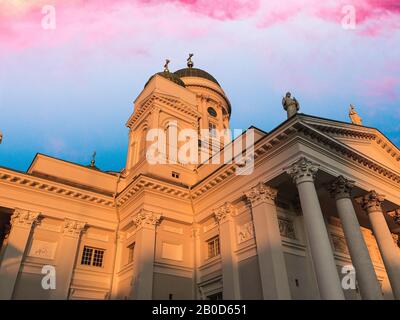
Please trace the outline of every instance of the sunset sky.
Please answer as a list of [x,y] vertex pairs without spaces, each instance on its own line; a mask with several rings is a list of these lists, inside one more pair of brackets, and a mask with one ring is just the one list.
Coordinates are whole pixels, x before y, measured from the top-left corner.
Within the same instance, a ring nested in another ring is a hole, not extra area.
[[[216,1],[194,0],[0,0],[0,128],[4,136],[0,149],[0,165],[25,171],[37,152],[88,165],[93,151],[97,151],[96,165],[105,170],[121,170],[125,164],[128,131],[124,124],[133,110],[133,102],[151,75],[162,70],[165,58],[170,58],[170,71],[185,67],[188,53],[193,52],[195,66],[209,72],[219,81],[232,103],[231,127],[245,129],[252,125],[269,132],[287,117],[281,105],[282,96],[289,89],[299,102],[303,113],[348,122],[348,105],[354,103],[365,125],[378,128],[399,146],[400,140],[400,0],[381,1],[375,0],[294,0],[290,1],[274,0],[262,1],[230,0]],[[47,30],[42,27],[44,5],[53,5],[56,13],[56,29]],[[356,29],[344,29],[342,8],[347,5],[354,6],[356,14]]]

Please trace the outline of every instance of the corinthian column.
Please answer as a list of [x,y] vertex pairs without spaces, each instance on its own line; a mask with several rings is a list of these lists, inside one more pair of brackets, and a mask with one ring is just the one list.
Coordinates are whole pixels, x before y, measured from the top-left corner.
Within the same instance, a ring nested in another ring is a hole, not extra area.
[[240,300],[240,289],[237,259],[234,252],[236,248],[236,242],[234,225],[233,216],[235,212],[235,208],[231,203],[226,203],[214,211],[214,215],[219,225],[219,230],[222,268],[223,286],[223,300]]
[[290,299],[291,297],[283,251],[275,201],[277,191],[261,183],[244,193],[252,206],[252,214],[255,232],[255,237],[257,248],[259,266],[261,278],[263,294],[263,299]]
[[324,299],[344,299],[344,295],[341,286],[333,254],[331,245],[314,183],[315,176],[318,170],[318,166],[305,158],[301,159],[288,168],[287,172],[293,179],[297,186],[302,210],[304,218],[305,227],[309,240],[312,258],[316,275],[321,298]]
[[69,291],[70,286],[74,269],[74,265],[78,254],[79,243],[81,234],[86,228],[86,223],[84,222],[66,218],[63,225],[63,235],[58,249],[56,267],[56,289],[50,291],[51,299],[68,299]]
[[156,227],[162,216],[142,208],[137,215],[133,217],[133,222],[137,230],[136,235],[134,258],[134,263],[133,268],[134,272],[132,282],[132,298],[140,300],[151,300],[153,293],[153,273],[154,267],[155,245],[156,237],[155,233]]
[[346,179],[342,176],[340,176],[333,181],[330,187],[331,194],[335,198],[337,210],[343,227],[344,234],[350,254],[352,262],[355,268],[357,280],[360,288],[360,292],[363,299],[374,300],[383,299],[380,286],[376,276],[372,262],[363,236],[360,227],[351,199],[351,190],[354,186],[353,182]]
[[31,231],[40,217],[40,213],[20,209],[16,208],[11,218],[11,229],[6,249],[2,261],[0,269],[0,300],[11,299],[18,274],[26,247]]
[[400,300],[400,256],[397,248],[394,243],[392,236],[385,219],[382,209],[381,204],[384,200],[384,196],[377,193],[376,191],[372,190],[369,193],[362,197],[357,198],[356,200],[368,214],[375,238],[376,238],[378,245],[388,276],[395,299]]

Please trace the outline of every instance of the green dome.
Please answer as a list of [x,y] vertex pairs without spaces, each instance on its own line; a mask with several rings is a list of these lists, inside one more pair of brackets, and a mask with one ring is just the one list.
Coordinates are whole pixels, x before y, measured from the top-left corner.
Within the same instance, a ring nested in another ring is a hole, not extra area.
[[154,78],[155,75],[158,75],[163,77],[183,87],[185,87],[185,85],[183,81],[176,75],[175,74],[168,71],[162,71],[164,72],[159,72],[150,77],[148,81],[146,83],[144,87],[146,87],[150,81]]
[[181,78],[184,77],[197,77],[206,79],[211,81],[219,85],[218,81],[210,74],[207,72],[203,70],[196,68],[184,68],[174,72],[175,75]]

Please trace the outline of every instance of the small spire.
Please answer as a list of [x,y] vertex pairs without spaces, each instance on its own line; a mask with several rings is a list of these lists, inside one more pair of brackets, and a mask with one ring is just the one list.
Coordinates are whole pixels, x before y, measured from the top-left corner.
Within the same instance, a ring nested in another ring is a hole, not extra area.
[[170,62],[170,60],[168,59],[165,60],[164,68],[164,72],[169,72],[168,66]]
[[93,153],[91,162],[90,167],[95,167],[95,161],[96,155],[96,151],[93,152],[95,153]]
[[188,58],[187,60],[187,64],[188,68],[193,68],[194,64],[192,60],[192,58],[194,54],[192,53],[190,53]]

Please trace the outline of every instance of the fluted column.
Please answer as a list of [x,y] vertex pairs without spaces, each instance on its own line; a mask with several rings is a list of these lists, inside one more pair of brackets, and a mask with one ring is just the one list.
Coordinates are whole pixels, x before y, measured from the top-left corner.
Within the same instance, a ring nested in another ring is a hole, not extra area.
[[5,250],[0,269],[0,299],[3,300],[12,298],[13,291],[20,268],[23,257],[29,238],[31,232],[40,217],[40,213],[30,211],[16,208],[11,218],[11,229],[8,240],[7,246]]
[[255,238],[257,247],[258,259],[264,299],[289,299],[291,298],[287,272],[284,257],[275,202],[277,191],[261,183],[244,193],[252,206],[252,214],[255,232]]
[[240,288],[237,257],[234,252],[236,248],[235,228],[233,218],[234,213],[235,215],[235,209],[233,205],[229,203],[226,203],[214,211],[214,215],[219,225],[220,246],[222,267],[223,285],[223,300],[240,300]]
[[335,198],[337,210],[342,224],[344,234],[350,254],[352,262],[356,271],[356,276],[359,286],[361,295],[363,299],[374,300],[383,299],[381,289],[375,273],[373,265],[363,236],[360,227],[351,198],[351,190],[354,185],[353,181],[349,181],[342,176],[340,176],[333,181],[330,187],[331,194]]
[[395,245],[390,231],[385,219],[382,209],[381,204],[384,200],[384,196],[377,193],[377,192],[373,190],[364,196],[356,199],[356,203],[357,201],[367,213],[382,257],[395,299],[400,300],[400,257],[398,249]]
[[56,264],[56,289],[50,291],[50,295],[51,299],[63,300],[68,299],[70,286],[74,269],[74,266],[78,253],[80,238],[82,233],[86,227],[86,223],[72,219],[66,218],[63,225],[63,233],[58,250]]
[[133,222],[137,229],[136,236],[134,258],[134,263],[133,267],[134,273],[132,281],[132,294],[131,298],[141,300],[151,300],[153,295],[153,276],[155,251],[156,235],[155,231],[157,225],[160,221],[162,215],[143,209],[141,209],[137,215],[133,218]]
[[338,273],[333,254],[331,245],[314,183],[315,176],[318,170],[318,166],[305,158],[301,159],[288,168],[287,172],[293,179],[297,186],[302,210],[304,218],[305,227],[309,240],[311,252],[321,298],[324,299],[344,299],[344,295],[342,290]]

